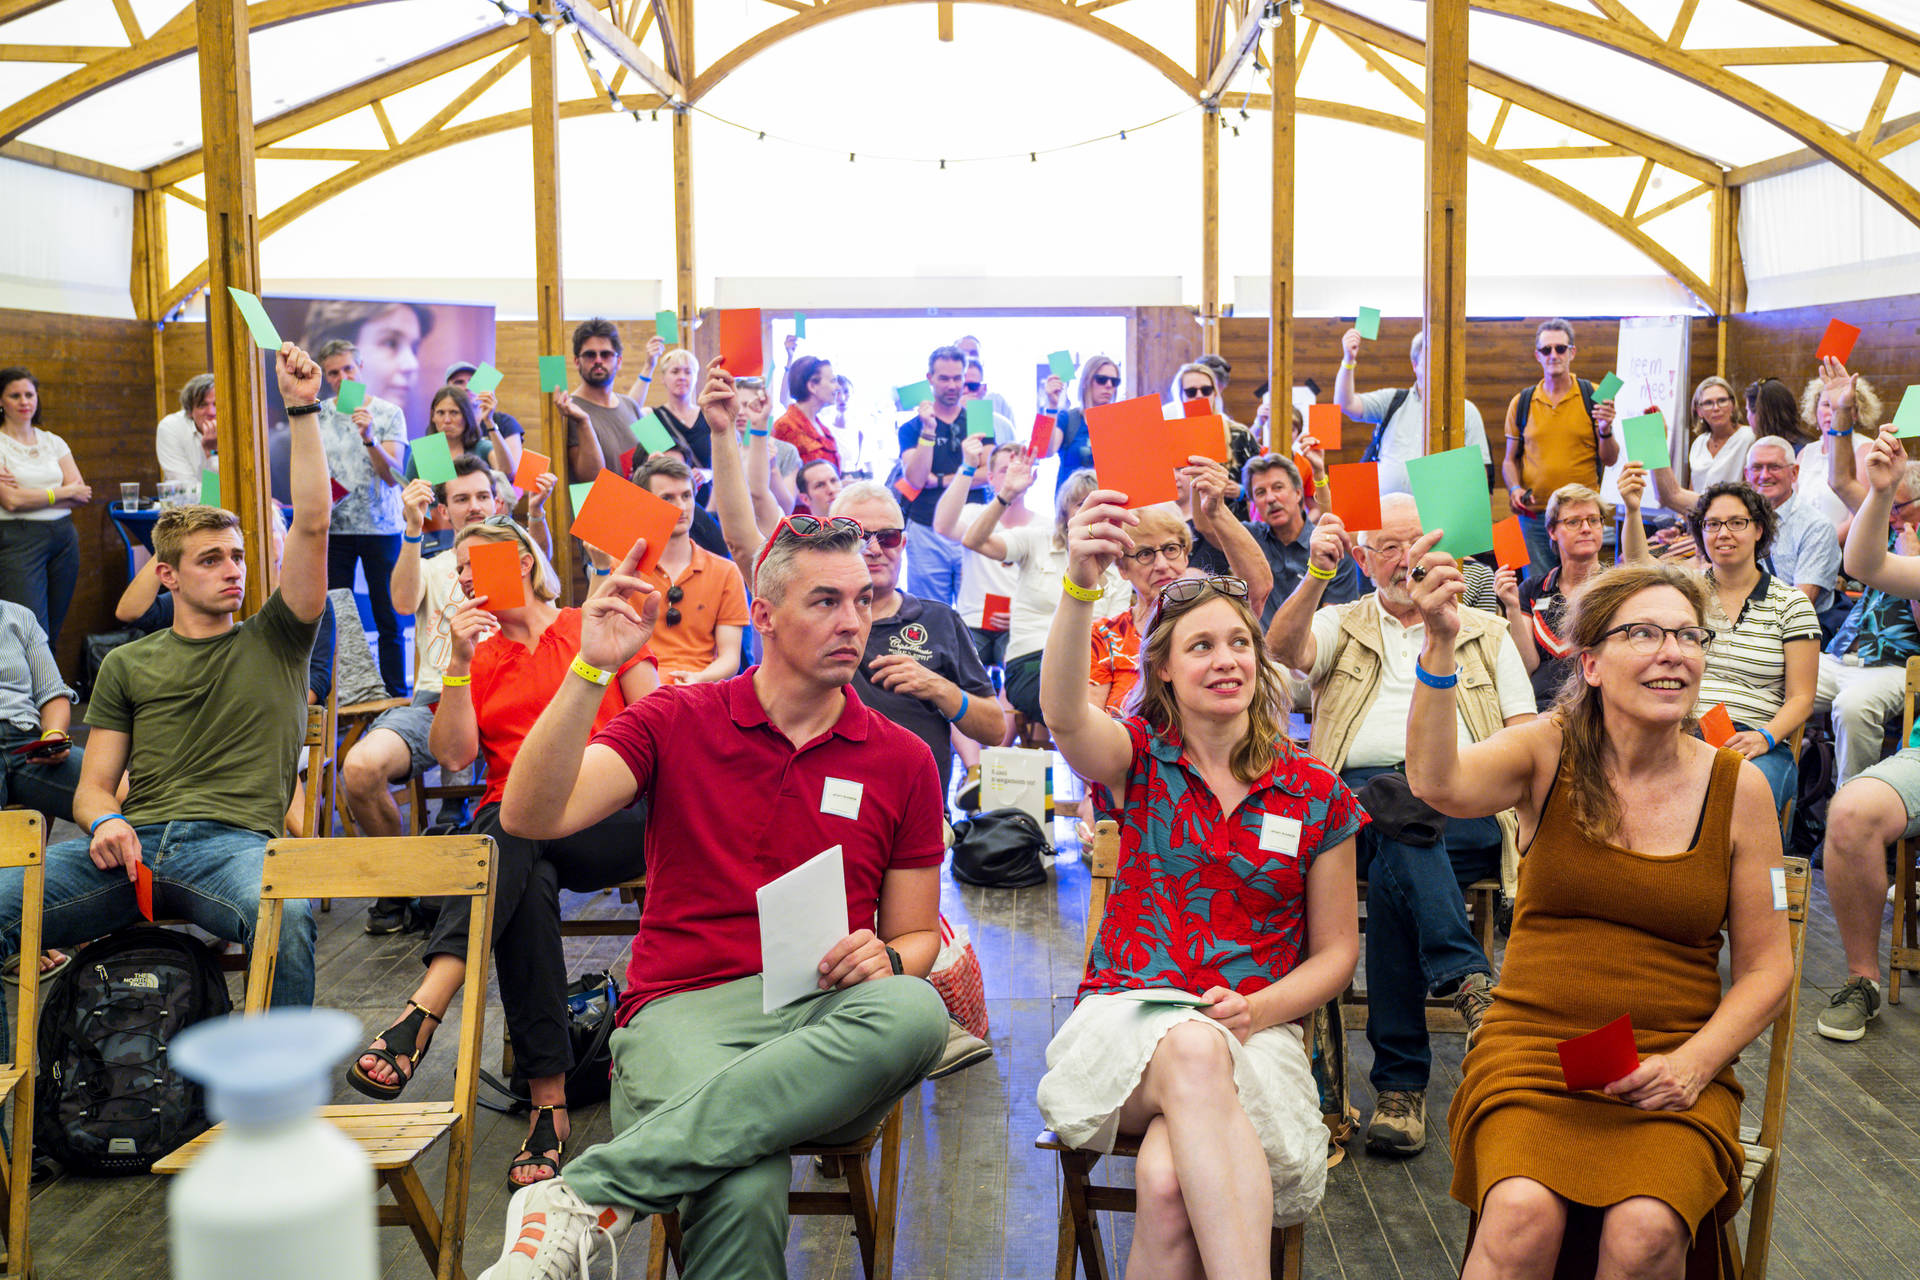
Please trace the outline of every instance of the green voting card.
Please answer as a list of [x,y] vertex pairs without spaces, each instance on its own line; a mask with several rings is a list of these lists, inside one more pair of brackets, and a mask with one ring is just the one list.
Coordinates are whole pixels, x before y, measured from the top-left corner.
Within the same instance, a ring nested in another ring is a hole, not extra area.
[[1920,384],[1907,387],[1893,421],[1896,436],[1906,438],[1920,436]]
[[994,436],[993,408],[990,402],[983,400],[977,400],[966,403],[966,434],[970,436],[984,436],[990,438]]
[[1364,340],[1377,340],[1381,313],[1378,309],[1364,306],[1358,309],[1355,327]]
[[414,441],[412,445],[415,472],[418,477],[434,485],[445,484],[456,477],[447,437],[436,430]]
[[258,297],[251,293],[229,286],[229,292],[238,307],[257,346],[271,352],[277,352],[282,344],[282,340],[271,320],[267,315]]
[[367,393],[365,384],[351,379],[343,380],[336,395],[336,409],[342,414],[352,414],[365,404]]
[[543,356],[538,357],[539,376],[542,393],[548,393],[567,388],[566,358],[562,356]]
[[805,313],[796,312],[794,320],[796,338],[805,339],[807,335],[807,317]]
[[933,400],[934,396],[930,382],[923,380],[916,383],[896,388],[896,405],[902,411],[910,411],[916,409],[921,403]]
[[476,395],[495,391],[503,380],[504,374],[489,363],[482,363],[469,379],[468,388],[469,392]]
[[1593,397],[1596,403],[1602,403],[1612,401],[1625,384],[1615,372],[1609,372],[1595,388]]
[[221,506],[220,495],[220,477],[217,469],[203,468],[201,480],[200,503],[208,506],[217,507]]
[[666,343],[670,345],[679,342],[679,331],[677,315],[674,311],[663,310],[656,313],[656,334]]
[[1075,369],[1074,360],[1069,352],[1064,350],[1050,353],[1048,360],[1051,375],[1067,382],[1072,380]]
[[593,482],[589,481],[568,485],[572,511],[576,517],[585,502]]
[[655,413],[647,412],[628,426],[638,444],[650,455],[676,448],[677,444]]
[[1663,415],[1657,412],[1627,419],[1620,425],[1628,460],[1639,463],[1650,472],[1659,468],[1673,466],[1668,450],[1666,427]]
[[1436,550],[1460,559],[1493,549],[1490,497],[1484,462],[1478,447],[1469,446],[1407,461],[1408,476],[1423,531],[1445,530]]

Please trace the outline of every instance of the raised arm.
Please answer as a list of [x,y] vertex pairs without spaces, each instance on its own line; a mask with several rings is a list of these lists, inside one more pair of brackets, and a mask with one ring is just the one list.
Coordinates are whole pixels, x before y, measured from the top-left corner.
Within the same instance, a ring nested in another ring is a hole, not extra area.
[[[1848,536],[1843,561],[1845,572],[1873,588],[1906,598],[1920,597],[1920,558],[1888,554],[1887,542],[1894,495],[1904,475],[1907,461],[1903,446],[1890,427],[1883,429],[1864,460],[1868,483]],[[1851,452],[1842,441],[1834,447],[1834,452]]]
[[1040,700],[1043,716],[1056,747],[1076,773],[1107,788],[1117,798],[1122,792],[1132,760],[1130,736],[1120,723],[1097,711],[1087,702],[1094,609],[1103,575],[1119,556],[1134,549],[1127,529],[1138,522],[1138,515],[1125,509],[1125,496],[1110,490],[1095,490],[1084,502],[1068,524],[1068,562],[1061,599],[1055,612],[1042,658]]
[[[293,508],[280,571],[280,595],[287,606],[303,623],[319,620],[326,606],[328,537],[332,502],[330,475],[320,438],[317,413],[290,417],[289,485]],[[286,342],[276,355],[276,373],[283,403],[289,407],[313,404],[317,401],[321,375],[319,367],[301,348]],[[384,449],[373,448],[369,454],[384,456]]]
[[436,705],[429,736],[429,749],[443,768],[457,770],[469,766],[479,753],[479,734],[471,684],[471,664],[476,644],[488,633],[498,629],[497,621],[485,610],[485,596],[462,602],[449,618],[449,650],[440,702]]
[[1614,430],[1616,415],[1616,406],[1613,400],[1595,403],[1593,414],[1598,457],[1602,468],[1611,466],[1618,460],[1620,453],[1619,433]]
[[1350,328],[1341,336],[1342,359],[1335,379],[1332,402],[1339,407],[1345,416],[1356,421],[1361,421],[1359,416],[1364,407],[1354,382],[1361,336],[1357,330]]
[[1280,605],[1267,629],[1264,644],[1269,657],[1297,671],[1310,671],[1318,654],[1312,631],[1312,621],[1326,589],[1343,561],[1352,554],[1352,543],[1338,516],[1329,511],[1320,516],[1310,542],[1308,569],[1294,589]]
[[389,594],[392,607],[398,615],[407,615],[416,612],[422,600],[421,549],[425,519],[434,501],[433,486],[424,480],[416,479],[409,482],[402,495],[404,527],[403,540],[389,579]]
[[1621,539],[1617,560],[1621,563],[1651,563],[1653,559],[1648,543],[1641,509],[1647,478],[1645,468],[1637,462],[1630,462],[1623,470],[1618,480],[1623,509]]
[[992,444],[986,437],[968,436],[962,441],[963,467],[957,470],[942,493],[933,515],[931,526],[937,534],[950,540],[960,540],[959,519],[976,482],[975,472],[987,464],[992,452]]
[[1542,662],[1533,633],[1532,621],[1522,605],[1518,573],[1513,569],[1502,565],[1495,573],[1494,589],[1516,649],[1526,670],[1530,675],[1537,671]]
[[923,490],[930,481],[932,460],[937,434],[937,423],[931,401],[925,401],[917,407],[918,440],[902,450],[900,456],[903,477],[909,486]]
[[[699,402],[715,444],[713,455],[712,505],[730,554],[745,576],[752,574],[752,564],[764,540],[756,522],[745,467],[737,444],[734,423],[736,390],[731,375],[717,363],[708,369],[706,382],[699,393]],[[750,437],[749,445],[764,445],[764,437]],[[750,579],[745,585],[749,591],[753,585]]]
[[1031,460],[1022,453],[1013,457],[1001,487],[995,491],[981,514],[977,516],[962,537],[963,545],[993,560],[1004,561],[1007,555],[1006,541],[996,532],[1001,518],[1008,508],[1031,488],[1034,477]]
[[1244,524],[1235,518],[1223,501],[1230,476],[1223,465],[1212,459],[1190,455],[1188,473],[1195,530],[1224,554],[1231,574],[1247,582],[1249,606],[1257,618],[1262,611],[1274,584],[1271,566]]
[[601,470],[609,468],[617,459],[604,459],[597,435],[584,408],[574,403],[569,393],[562,388],[552,393],[553,399],[567,425],[567,451],[569,480],[573,483],[592,482]]

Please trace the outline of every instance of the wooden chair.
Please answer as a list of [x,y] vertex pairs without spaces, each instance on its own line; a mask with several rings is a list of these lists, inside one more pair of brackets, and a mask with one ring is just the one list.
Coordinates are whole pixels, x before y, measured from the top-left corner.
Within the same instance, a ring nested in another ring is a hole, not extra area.
[[[1780,810],[1780,822],[1783,844],[1790,847],[1792,821],[1797,795],[1797,784],[1795,790],[1789,793]],[[1804,720],[1789,737],[1790,755],[1797,764],[1802,748],[1806,727]]]
[[[319,1110],[362,1148],[372,1161],[379,1184],[392,1192],[395,1203],[379,1207],[380,1225],[409,1227],[438,1280],[465,1280],[462,1259],[470,1180],[475,1099],[489,968],[496,852],[492,841],[480,835],[388,839],[276,840],[266,850],[252,968],[249,978],[245,1012],[256,1016],[268,1009],[286,900],[326,896],[359,897],[463,896],[476,899],[469,923],[462,1013],[452,1100],[332,1105]],[[437,1214],[416,1168],[443,1136],[448,1142],[444,1193]],[[216,1126],[154,1164],[154,1172],[174,1175],[185,1169],[225,1126]]]
[[[879,1127],[850,1144],[805,1144],[795,1147],[792,1154],[799,1158],[819,1157],[836,1164],[847,1182],[847,1190],[789,1191],[789,1214],[796,1216],[850,1216],[867,1280],[890,1280],[896,1232],[903,1105],[897,1102]],[[648,1280],[665,1280],[669,1257],[677,1274],[682,1269],[682,1242],[677,1212],[654,1216],[647,1272]],[[877,1146],[880,1152],[877,1185],[872,1178],[872,1154]]]
[[[1903,973],[1920,973],[1920,884],[1916,880],[1916,850],[1913,842],[1904,837],[1896,843],[1892,935],[1890,941],[1888,1002],[1899,1004]],[[1897,745],[1902,748],[1912,741],[1916,716],[1916,699],[1920,694],[1920,657],[1908,659],[1906,670],[1901,735]]]
[[[1106,1252],[1096,1216],[1099,1212],[1133,1213],[1137,1197],[1133,1187],[1094,1184],[1091,1180],[1092,1169],[1104,1154],[1067,1147],[1052,1130],[1045,1130],[1036,1138],[1035,1147],[1059,1154],[1063,1183],[1054,1280],[1073,1280],[1077,1262],[1088,1280],[1108,1280]],[[1082,965],[1096,938],[1113,881],[1117,875],[1120,846],[1118,824],[1109,818],[1095,824],[1095,837],[1086,853],[1091,882]],[[1270,1270],[1275,1280],[1300,1280],[1302,1262],[1303,1226],[1273,1227],[1270,1250]],[[1138,1138],[1120,1134],[1110,1155],[1121,1159],[1138,1157]]]
[[[1468,886],[1465,897],[1467,913],[1477,942],[1490,961],[1495,954],[1496,938],[1496,916],[1502,888],[1497,879],[1475,881]],[[1465,1033],[1465,1024],[1448,997],[1429,996],[1426,1001],[1426,1019],[1429,1032]],[[1357,975],[1340,999],[1344,1024],[1349,1029],[1364,1028],[1368,1009],[1366,989],[1360,986]],[[1366,922],[1366,882],[1360,881],[1357,886],[1363,947]]]
[[38,1031],[39,965],[44,887],[45,825],[40,815],[28,809],[0,812],[0,867],[24,869],[19,946],[18,998],[13,1009],[15,1041],[10,1064],[0,1068],[0,1104],[10,1097],[13,1103],[9,1159],[0,1163],[0,1187],[6,1197],[4,1277],[23,1280],[33,1274],[28,1225],[32,1170],[36,1039]]

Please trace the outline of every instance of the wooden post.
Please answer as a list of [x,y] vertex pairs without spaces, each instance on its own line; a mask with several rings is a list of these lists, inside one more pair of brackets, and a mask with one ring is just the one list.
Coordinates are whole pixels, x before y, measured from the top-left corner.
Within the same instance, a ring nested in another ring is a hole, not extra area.
[[[238,515],[249,556],[243,616],[259,610],[272,590],[271,523],[262,368],[247,329],[228,292],[229,287],[260,293],[247,2],[243,0],[196,0],[209,253],[208,304],[212,360],[218,406],[218,438],[222,503]],[[273,377],[273,360],[267,358],[265,376]]]
[[1290,6],[1281,6],[1281,24],[1272,31],[1270,63],[1272,69],[1271,230],[1269,358],[1270,410],[1267,448],[1284,456],[1292,455],[1291,401],[1293,348],[1294,240],[1295,100],[1296,62],[1295,24]]
[[1468,0],[1428,0],[1425,91],[1427,111],[1425,134],[1427,156],[1424,317],[1426,386],[1422,389],[1429,453],[1457,447],[1464,441],[1465,361],[1466,211],[1468,139],[1467,124]]
[[[676,300],[683,345],[691,349],[698,308],[695,287],[694,199],[691,170],[691,112],[684,103],[674,108],[672,128],[676,263]],[[695,76],[693,15],[693,0],[677,0],[675,6],[675,27],[681,53],[682,84],[691,84]]]
[[[559,125],[555,39],[536,31],[529,36],[530,102],[535,216],[534,220],[538,355],[570,354],[571,349],[565,327],[564,293],[561,264],[558,131]],[[556,472],[570,483],[592,480],[569,473],[568,422],[548,395],[543,395],[540,415],[528,446],[555,459]],[[573,597],[575,562],[573,542],[569,534],[572,513],[570,495],[557,493],[548,498],[548,520],[554,543],[554,564],[561,587],[563,603]]]
[[1205,352],[1213,353],[1219,350],[1219,150],[1220,119],[1218,105],[1208,105],[1201,115],[1203,187],[1200,320],[1202,347]]
[[170,388],[166,370],[163,336],[165,317],[161,312],[164,297],[170,282],[164,219],[164,194],[151,189],[134,191],[134,212],[132,244],[131,294],[137,318],[149,325],[157,415],[163,418],[176,409],[178,403]]

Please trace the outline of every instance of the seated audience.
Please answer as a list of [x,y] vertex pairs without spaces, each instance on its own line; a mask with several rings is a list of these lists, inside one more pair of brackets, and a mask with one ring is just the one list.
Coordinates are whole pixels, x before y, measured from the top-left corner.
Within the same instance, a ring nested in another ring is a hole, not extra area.
[[[1700,576],[1669,565],[1628,565],[1602,572],[1578,597],[1569,624],[1580,673],[1552,714],[1469,745],[1459,742],[1456,704],[1467,687],[1454,638],[1468,627],[1452,558],[1432,553],[1438,529],[1417,541],[1414,591],[1425,634],[1406,732],[1408,780],[1415,794],[1457,822],[1515,806],[1527,855],[1498,993],[1468,1053],[1448,1117],[1455,1198],[1480,1215],[1463,1276],[1594,1274],[1605,1276],[1719,1275],[1724,1226],[1741,1207],[1740,1087],[1731,1065],[1783,1006],[1792,978],[1786,915],[1778,895],[1781,835],[1764,778],[1734,749],[1715,750],[1690,734],[1709,639],[1707,590]],[[1569,1090],[1554,1045],[1593,1030],[1630,1010],[1639,1066],[1597,1090]],[[1723,929],[1730,949],[1731,985],[1723,992],[1718,968]]]
[[208,372],[189,378],[180,391],[180,410],[162,417],[156,428],[155,447],[162,481],[190,484],[197,489],[201,482],[203,470],[217,467],[217,413],[214,376]]
[[[1829,359],[1822,362],[1819,375],[1809,380],[1799,402],[1799,420],[1803,434],[1813,434],[1812,442],[1799,449],[1798,492],[1845,538],[1845,529],[1864,493],[1856,488],[1860,467],[1880,425],[1883,408],[1880,397],[1865,376],[1849,374],[1841,362]],[[1851,452],[1833,448],[1843,440],[1852,444]]]
[[665,602],[650,645],[665,683],[696,683],[730,678],[741,671],[742,635],[749,616],[740,571],[728,559],[692,542],[689,535],[696,513],[692,471],[672,456],[654,455],[636,471],[633,482],[683,511],[654,570],[641,573]]
[[570,391],[555,391],[554,400],[568,418],[568,478],[570,483],[591,483],[601,469],[619,469],[619,457],[636,447],[631,425],[643,415],[639,404],[631,397],[613,390],[623,352],[619,328],[606,318],[595,316],[581,322],[574,330],[571,341],[579,385]]
[[[499,861],[493,900],[493,941],[501,1000],[517,1071],[527,1077],[533,1110],[527,1141],[508,1167],[508,1180],[521,1187],[557,1176],[568,1135],[565,1080],[572,1063],[557,889],[598,890],[643,874],[642,815],[611,810],[578,830],[541,838],[508,830],[501,818],[501,798],[536,717],[564,684],[592,688],[588,718],[599,727],[659,686],[657,669],[643,645],[607,669],[579,670],[582,611],[556,608],[557,583],[550,566],[519,525],[470,523],[456,538],[454,551],[463,601],[449,620],[449,651],[431,731],[432,752],[444,769],[464,769],[484,755],[488,782],[472,829],[495,840]],[[426,1023],[438,1026],[464,979],[471,898],[443,899],[423,953],[428,969],[402,1016],[347,1068],[348,1083],[367,1096],[395,1099],[412,1079],[432,1038]],[[470,555],[475,544],[508,544],[518,547],[526,604],[489,610],[487,596],[474,594]],[[639,546],[624,567],[631,573]]]
[[[365,401],[348,416],[337,409],[337,395],[344,381],[361,379],[363,372],[357,349],[345,339],[332,339],[315,354],[333,396],[321,402],[319,429],[331,477],[348,491],[333,507],[331,536],[328,545],[328,588],[354,589],[358,570],[372,588],[389,578],[398,555],[404,522],[400,500],[407,432],[401,407],[367,391]],[[377,653],[380,672],[389,696],[406,696],[407,683],[399,620],[386,594],[374,588],[367,595],[378,634]]]
[[[1331,401],[1340,408],[1345,417],[1359,423],[1376,424],[1360,460],[1378,462],[1381,493],[1411,492],[1406,462],[1427,455],[1427,429],[1421,389],[1425,384],[1424,358],[1425,354],[1424,330],[1415,334],[1410,346],[1411,381],[1404,389],[1387,387],[1364,393],[1357,391],[1357,364],[1363,341],[1357,329],[1348,328],[1341,338],[1342,360],[1336,375]],[[1471,399],[1464,403],[1464,444],[1478,448],[1489,466],[1492,462],[1482,415]]]
[[[829,460],[821,458],[797,468],[796,489],[808,513],[829,510],[842,485],[842,479],[835,465]],[[776,448],[792,450],[792,446],[784,441],[774,440]]]
[[[1274,454],[1262,454],[1248,461],[1241,473],[1243,491],[1249,495],[1252,518],[1241,525],[1260,551],[1272,576],[1272,586],[1260,610],[1264,627],[1307,570],[1311,538],[1305,514],[1300,470],[1290,459]],[[1328,604],[1346,603],[1358,598],[1362,587],[1354,561],[1342,560],[1322,599]],[[1203,532],[1196,530],[1192,558],[1195,569],[1211,574],[1231,572],[1227,557]]]
[[1059,377],[1049,376],[1045,381],[1043,391],[1043,412],[1056,418],[1049,453],[1059,459],[1056,489],[1062,488],[1076,471],[1093,468],[1091,443],[1086,424],[1085,410],[1113,403],[1117,399],[1122,378],[1119,363],[1103,355],[1089,356],[1080,366],[1077,394],[1077,407],[1067,407],[1063,401],[1064,387]]
[[[1406,716],[1418,684],[1414,655],[1429,638],[1408,586],[1421,525],[1411,496],[1391,493],[1381,500],[1382,528],[1353,545],[1336,515],[1322,515],[1314,535],[1311,571],[1283,603],[1266,634],[1267,650],[1288,667],[1306,673],[1315,699],[1310,751],[1357,791],[1375,820],[1360,837],[1358,869],[1367,886],[1366,970],[1368,979],[1367,1039],[1375,1054],[1370,1076],[1377,1100],[1366,1138],[1370,1150],[1411,1157],[1426,1146],[1425,1095],[1432,1067],[1425,998],[1448,995],[1466,1023],[1469,1048],[1491,1001],[1492,963],[1467,921],[1463,890],[1474,882],[1505,875],[1506,850],[1514,848],[1510,814],[1475,815],[1468,821],[1443,822],[1407,795],[1401,774],[1407,759]],[[1534,695],[1506,624],[1493,614],[1466,608],[1445,637],[1450,659],[1468,671],[1467,694],[1459,703],[1457,735],[1476,743],[1535,717]],[[1377,589],[1350,604],[1320,608],[1321,593],[1334,565],[1348,553],[1356,556]]]
[[[676,348],[658,357],[658,380],[665,399],[650,410],[681,449],[688,464],[706,469],[711,468],[712,436],[694,400],[694,391],[699,365],[695,356],[689,351]],[[659,338],[649,340],[650,353],[661,345]],[[645,449],[636,449],[636,461],[645,456]]]
[[[1088,640],[1099,583],[1118,557],[1136,550],[1143,513],[1124,510],[1125,495],[1098,489],[1072,518],[1063,594],[1047,642],[1041,694],[1056,746],[1073,769],[1090,780],[1097,811],[1121,824],[1120,867],[1070,1016],[1050,1042],[1037,1097],[1042,1118],[1068,1146],[1106,1152],[1120,1133],[1138,1137],[1138,1199],[1128,1271],[1132,1275],[1266,1276],[1271,1225],[1302,1222],[1317,1208],[1325,1189],[1327,1135],[1300,1024],[1351,980],[1358,951],[1353,836],[1367,818],[1345,785],[1286,738],[1287,679],[1262,652],[1258,624],[1238,578],[1178,578],[1159,591],[1143,636],[1142,685],[1124,721],[1099,714],[1086,701]],[[1141,1003],[1140,992],[1170,989],[1205,1002],[1196,1006]]]
[[1810,500],[1801,500],[1798,491],[1799,472],[1791,442],[1780,436],[1762,436],[1749,447],[1745,475],[1746,480],[1772,507],[1777,527],[1774,540],[1766,559],[1769,574],[1805,594],[1818,616],[1840,610],[1834,626],[1844,619],[1844,601],[1836,591],[1841,569],[1841,544],[1833,526]]
[[802,356],[793,363],[787,378],[789,407],[776,421],[773,428],[775,438],[792,444],[804,464],[825,459],[839,471],[841,463],[837,442],[831,429],[820,417],[835,399],[836,385],[831,362],[816,356]]
[[[1501,567],[1495,575],[1496,594],[1517,650],[1530,678],[1538,709],[1544,712],[1555,699],[1571,667],[1571,644],[1564,632],[1566,610],[1578,593],[1598,570],[1608,516],[1602,497],[1588,486],[1570,483],[1553,492],[1545,511],[1546,529],[1558,552],[1559,564],[1542,576],[1529,576],[1522,583],[1516,570]],[[1646,481],[1642,470],[1633,499],[1628,502],[1629,520],[1638,519],[1638,496]],[[1623,476],[1621,487],[1624,499],[1628,484]]]
[[[469,383],[477,370],[477,366],[467,360],[459,360],[448,366],[442,381],[472,394]],[[524,437],[524,429],[515,418],[495,408],[488,416],[489,428],[504,438]],[[511,451],[512,459],[517,469],[518,447],[517,443]]]
[[[936,957],[942,835],[934,765],[918,738],[871,711],[850,688],[866,647],[872,582],[855,522],[794,516],[777,526],[757,568],[752,613],[765,661],[728,682],[672,687],[633,703],[596,735],[598,692],[585,678],[567,678],[534,727],[506,789],[504,821],[526,839],[559,840],[642,801],[650,815],[646,837],[648,891],[612,1039],[611,1139],[577,1155],[564,1176],[518,1193],[509,1204],[502,1257],[480,1280],[574,1275],[637,1214],[679,1210],[688,1279],[784,1276],[792,1147],[807,1140],[848,1141],[873,1129],[941,1056],[948,1020],[938,992],[922,980]],[[846,934],[819,959],[818,996],[764,1012],[757,887],[837,845],[842,850],[847,902]],[[660,609],[628,558],[586,608],[578,661],[590,671],[611,670],[642,649]],[[711,371],[701,401],[725,430],[737,389],[723,370]]]
[[[955,607],[970,630],[983,665],[990,670],[1004,667],[1011,608],[990,615],[987,611],[987,596],[996,595],[1011,601],[1018,582],[1014,573],[1004,562],[968,548],[963,556],[961,581]],[[962,444],[964,462],[946,488],[935,511],[932,528],[942,537],[955,542],[986,511],[987,503],[978,500],[976,475],[984,465],[989,493],[1007,493],[1006,481],[1015,457],[1026,451],[1020,443],[994,445],[985,437],[968,437]],[[1026,528],[1037,517],[1025,504],[1023,490],[1000,513],[999,524],[1008,529]]]
[[1226,468],[1229,474],[1228,507],[1235,520],[1245,521],[1249,513],[1249,505],[1242,481],[1247,464],[1262,452],[1251,430],[1227,417],[1224,401],[1229,366],[1221,356],[1209,354],[1176,370],[1171,389],[1171,400],[1182,408],[1191,401],[1205,400],[1209,412],[1222,417],[1226,432],[1227,457]]
[[[290,342],[275,355],[279,388],[291,418],[294,509],[278,589],[243,623],[234,619],[245,595],[246,551],[235,514],[189,505],[164,511],[153,527],[158,579],[174,596],[173,627],[113,649],[102,665],[87,706],[89,736],[71,817],[89,836],[52,845],[46,852],[42,946],[56,949],[93,939],[142,919],[135,891],[137,869],[151,853],[155,911],[186,919],[218,938],[247,943],[254,933],[265,845],[282,835],[305,731],[309,656],[326,601],[327,530],[332,498],[317,423],[321,369]],[[286,902],[273,995],[275,1005],[312,1004],[315,926],[309,902]],[[0,950],[18,946],[23,872],[0,870]],[[125,801],[115,800],[125,775]]]
[[55,819],[73,821],[73,798],[82,776],[83,752],[73,747],[68,733],[75,694],[63,681],[46,638],[29,610],[11,602],[0,602],[0,805],[25,807],[39,812],[50,828]]
[[83,480],[65,441],[41,427],[43,413],[37,380],[24,368],[0,369],[0,600],[21,604],[30,610],[51,644],[57,644],[78,577],[79,546],[70,511],[91,501],[91,488]]

